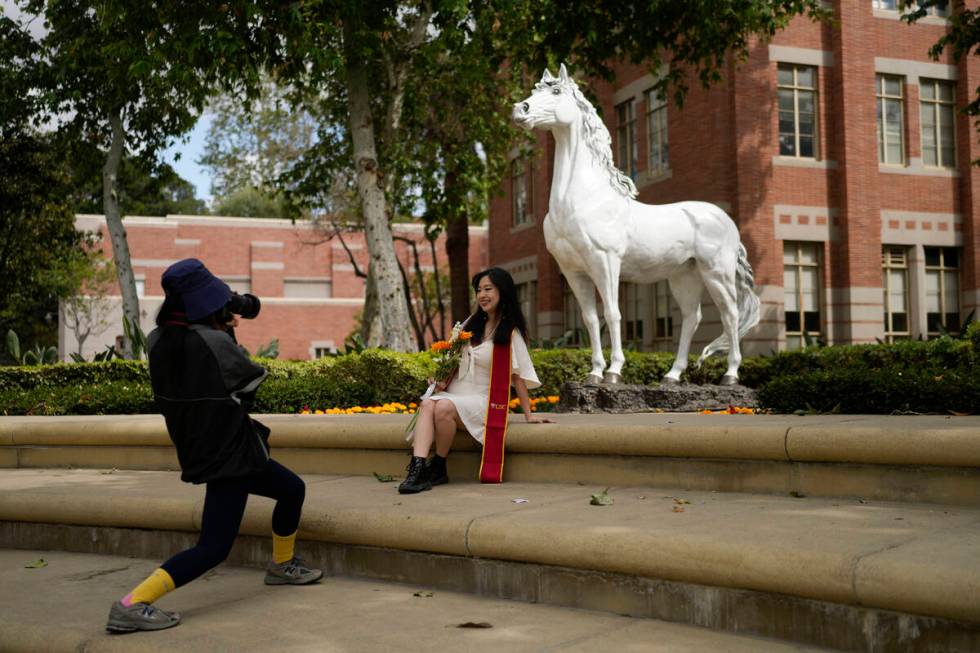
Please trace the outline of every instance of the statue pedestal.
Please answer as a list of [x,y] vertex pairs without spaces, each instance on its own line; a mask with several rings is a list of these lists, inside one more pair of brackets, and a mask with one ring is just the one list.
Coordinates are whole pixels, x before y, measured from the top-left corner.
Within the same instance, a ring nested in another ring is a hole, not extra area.
[[647,412],[659,409],[668,412],[695,412],[706,409],[715,410],[727,409],[729,405],[754,408],[758,406],[755,391],[744,386],[699,385],[688,383],[652,386],[625,384],[587,384],[576,382],[567,382],[561,386],[559,403],[555,409],[559,412],[582,413],[618,413]]

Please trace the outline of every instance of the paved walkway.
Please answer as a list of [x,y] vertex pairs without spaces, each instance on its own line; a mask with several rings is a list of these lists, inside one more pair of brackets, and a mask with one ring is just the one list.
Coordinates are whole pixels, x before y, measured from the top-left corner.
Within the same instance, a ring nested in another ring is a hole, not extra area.
[[[652,620],[640,620],[602,613],[491,599],[395,584],[332,577],[309,587],[265,587],[260,570],[223,566],[161,600],[161,607],[182,612],[183,624],[162,632],[111,635],[102,631],[110,604],[156,567],[157,561],[118,557],[0,549],[0,650],[7,651],[164,652],[259,652],[375,653],[417,651],[455,653],[522,653],[614,651],[618,653],[782,653],[813,651],[817,649]],[[24,566],[42,556],[48,566],[29,570]],[[459,628],[466,622],[491,624],[492,628]]]
[[[612,506],[590,506],[590,495],[605,488],[574,484],[506,483],[498,486],[458,481],[418,495],[398,496],[393,483],[379,483],[374,478],[306,475],[307,498],[300,530],[301,539],[569,567],[724,587],[740,588],[980,623],[980,569],[975,562],[980,540],[980,508],[953,506],[687,491],[682,488],[609,488]],[[181,483],[176,473],[84,470],[8,470],[0,474],[0,521],[197,531],[203,502],[203,489]],[[242,533],[268,536],[272,501],[256,497],[249,502]]]

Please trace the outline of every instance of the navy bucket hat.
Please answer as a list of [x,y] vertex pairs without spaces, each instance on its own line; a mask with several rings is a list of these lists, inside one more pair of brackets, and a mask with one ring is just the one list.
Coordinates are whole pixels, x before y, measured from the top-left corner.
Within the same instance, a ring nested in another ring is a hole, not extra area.
[[178,295],[183,300],[188,321],[197,321],[210,315],[225,306],[231,296],[231,290],[229,286],[211,273],[199,259],[189,258],[174,263],[164,271],[161,282],[166,295]]

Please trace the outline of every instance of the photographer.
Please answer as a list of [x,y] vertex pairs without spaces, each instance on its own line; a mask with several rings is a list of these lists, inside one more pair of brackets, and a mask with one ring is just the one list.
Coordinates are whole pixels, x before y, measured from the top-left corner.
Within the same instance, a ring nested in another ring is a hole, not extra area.
[[207,485],[198,545],[173,556],[122,599],[112,605],[106,628],[114,632],[162,629],[178,625],[180,617],[151,605],[166,593],[188,583],[225,560],[238,533],[249,493],[276,499],[272,520],[273,558],[266,571],[265,584],[309,584],[322,578],[322,571],[308,568],[294,554],[294,546],[306,485],[298,476],[269,457],[268,428],[247,415],[256,391],[266,376],[265,370],[251,360],[235,340],[236,313],[247,319],[256,317],[261,307],[257,297],[237,294],[196,259],[185,259],[170,266],[161,276],[166,297],[156,320],[158,326],[148,335],[149,370],[156,403],[164,417],[180,463],[182,481]]

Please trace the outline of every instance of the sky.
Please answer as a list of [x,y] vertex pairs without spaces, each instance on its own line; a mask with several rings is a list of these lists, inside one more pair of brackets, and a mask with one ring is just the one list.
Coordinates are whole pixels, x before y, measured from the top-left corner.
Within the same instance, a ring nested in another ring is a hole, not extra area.
[[212,178],[208,170],[196,162],[204,152],[205,138],[212,119],[210,113],[205,112],[200,118],[192,131],[165,151],[162,158],[171,165],[180,176],[195,186],[196,196],[209,202],[212,200],[211,187]]
[[[179,175],[194,185],[196,190],[196,196],[209,202],[212,200],[211,189],[211,176],[205,167],[196,164],[197,159],[203,154],[205,137],[211,122],[211,115],[205,112],[200,118],[192,131],[165,151],[161,157],[172,166]],[[0,12],[18,22],[22,22],[29,18],[16,5],[12,0],[0,0]],[[42,18],[35,18],[28,22],[30,33],[37,39],[43,38],[45,30]]]

